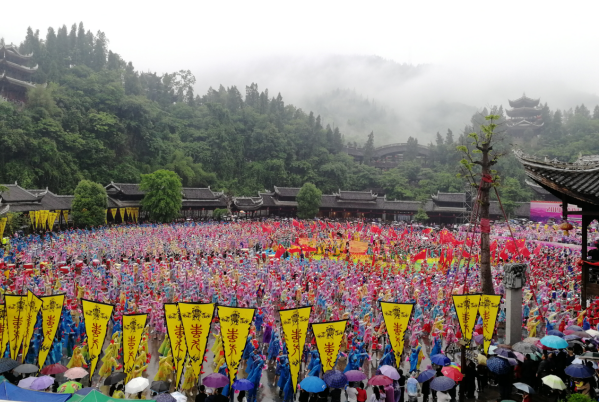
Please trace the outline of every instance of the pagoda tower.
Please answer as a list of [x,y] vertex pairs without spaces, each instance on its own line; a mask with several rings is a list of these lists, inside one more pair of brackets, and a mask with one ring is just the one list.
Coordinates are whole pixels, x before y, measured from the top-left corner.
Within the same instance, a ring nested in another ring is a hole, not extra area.
[[0,45],[0,96],[5,99],[10,101],[23,102],[26,100],[27,89],[37,87],[31,80],[32,74],[37,70],[38,66],[28,67],[25,65],[32,59],[32,54],[28,55],[24,55],[19,52],[16,46],[12,45]]
[[540,99],[530,99],[524,93],[521,98],[514,100],[508,100],[509,104],[512,109],[507,109],[506,113],[509,118],[506,122],[508,133],[514,136],[522,137],[537,133],[543,127],[544,123],[542,120],[541,112]]

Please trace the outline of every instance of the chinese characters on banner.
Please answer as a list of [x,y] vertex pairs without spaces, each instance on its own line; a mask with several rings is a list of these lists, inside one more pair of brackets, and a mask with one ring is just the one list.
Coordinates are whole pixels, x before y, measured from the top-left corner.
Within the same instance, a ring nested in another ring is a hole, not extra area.
[[199,378],[200,376],[212,319],[214,314],[215,304],[191,303],[178,303],[178,307],[185,334],[185,338],[190,361],[195,375]]
[[146,324],[147,318],[147,314],[132,314],[130,315],[123,315],[123,338],[122,342],[123,346],[123,350],[124,372],[129,376],[134,367],[135,361],[142,336],[143,330]]
[[495,328],[497,318],[501,301],[501,295],[482,295],[481,298],[479,308],[479,313],[483,321],[483,325],[484,347],[483,352],[486,354],[491,343]]
[[22,363],[24,363],[25,358],[27,354],[30,345],[31,339],[33,335],[38,314],[42,306],[42,300],[36,296],[28,289],[27,298],[27,305],[25,318],[24,323],[23,349],[22,358]]
[[11,359],[16,360],[18,355],[19,350],[22,343],[25,330],[23,324],[25,320],[27,312],[26,303],[27,305],[27,296],[21,295],[5,295],[7,324],[9,335],[10,355]]
[[42,322],[43,340],[39,352],[38,359],[39,367],[43,367],[50,350],[51,350],[58,326],[60,322],[65,296],[66,295],[63,294],[57,295],[41,297],[43,303],[41,308],[42,312]]
[[390,342],[396,358],[396,362],[401,362],[402,354],[404,350],[404,338],[413,310],[414,304],[408,303],[402,303],[380,302],[384,320],[387,330]]
[[247,338],[254,315],[255,309],[251,308],[243,308],[222,306],[218,305],[218,314],[221,326],[221,333],[230,382],[231,386],[232,385],[238,371],[238,367],[245,347]]
[[112,315],[114,307],[113,305],[82,299],[82,306],[85,323],[85,327],[89,351],[89,358],[90,362],[89,367],[90,381],[93,376],[100,353],[101,353],[107,331],[107,324]]
[[176,303],[165,303],[164,306],[165,317],[169,339],[170,339],[171,349],[176,369],[176,386],[177,388],[183,371],[185,359],[187,352],[187,347],[186,345],[184,328],[180,318],[179,311]]
[[459,321],[462,334],[462,338],[467,348],[469,348],[472,338],[473,331],[477,316],[479,304],[481,298],[481,294],[468,294],[466,295],[454,295],[452,296],[457,316]]
[[313,323],[312,328],[316,341],[318,351],[320,356],[323,372],[324,373],[334,368],[336,363],[341,343],[345,330],[347,320],[338,321],[319,323]]
[[294,394],[297,389],[297,384],[305,341],[309,324],[309,320],[311,311],[311,306],[301,308],[284,310],[279,311],[283,331],[288,353],[288,357],[293,387]]
[[6,314],[6,308],[4,304],[0,304],[0,309],[0,356],[4,356],[9,339],[8,325]]

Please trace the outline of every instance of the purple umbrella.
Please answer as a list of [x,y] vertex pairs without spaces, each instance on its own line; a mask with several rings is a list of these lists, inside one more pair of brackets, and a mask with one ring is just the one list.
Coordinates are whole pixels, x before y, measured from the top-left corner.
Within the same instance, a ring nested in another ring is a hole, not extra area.
[[165,393],[158,395],[158,397],[156,399],[157,402],[176,402],[176,400],[174,397],[167,393]]
[[250,381],[246,379],[239,379],[234,381],[233,388],[236,390],[242,391],[246,391],[250,390],[254,388],[254,384]]
[[344,373],[347,378],[349,382],[353,382],[362,381],[366,379],[367,377],[364,372],[357,370],[351,370]]
[[50,386],[55,382],[54,378],[49,376],[42,376],[37,378],[31,383],[30,388],[30,389],[35,390],[44,390]]
[[208,387],[211,388],[219,388],[224,387],[229,384],[229,379],[224,375],[217,373],[212,373],[204,378],[203,380],[203,384]]
[[478,345],[483,344],[484,339],[484,335],[482,334],[478,334],[474,335],[474,340]]
[[388,365],[384,365],[380,367],[381,374],[382,374],[387,376],[393,380],[399,380],[400,376],[398,372],[394,367]]

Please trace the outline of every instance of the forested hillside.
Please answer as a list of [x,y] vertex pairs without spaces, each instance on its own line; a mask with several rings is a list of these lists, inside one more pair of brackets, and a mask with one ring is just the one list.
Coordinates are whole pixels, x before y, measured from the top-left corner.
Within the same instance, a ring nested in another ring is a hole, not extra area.
[[[105,184],[111,181],[138,182],[142,173],[148,173],[160,168],[172,169],[180,175],[185,186],[210,186],[239,195],[251,195],[274,186],[300,186],[307,181],[315,183],[325,194],[340,189],[384,191],[391,199],[424,199],[437,191],[461,191],[464,182],[456,176],[461,155],[454,148],[465,139],[464,134],[442,133],[432,145],[432,157],[425,166],[411,155],[396,169],[384,173],[367,164],[358,164],[342,151],[347,140],[340,128],[352,124],[355,129],[373,133],[376,144],[379,136],[386,139],[387,128],[396,116],[371,101],[357,102],[343,91],[314,100],[327,110],[326,119],[285,103],[281,94],[272,94],[253,83],[243,88],[221,86],[202,95],[194,93],[195,77],[187,70],[162,75],[134,70],[134,66],[109,49],[105,33],[92,34],[80,24],[71,27],[49,28],[44,38],[30,28],[20,48],[23,53],[33,53],[39,68],[34,78],[37,82],[49,84],[31,91],[25,105],[0,101],[0,183],[18,182],[26,188],[47,187],[58,193],[72,193],[78,181],[85,178]],[[579,153],[599,153],[599,108],[592,113],[583,105],[572,111],[551,111],[547,105],[543,111],[547,124],[540,137],[522,146],[528,151],[566,160],[574,160]],[[529,198],[522,171],[508,155],[498,166],[499,174],[509,179],[507,192],[517,201]],[[488,112],[483,109],[463,131],[477,130],[476,119]],[[354,120],[347,121],[347,110],[341,119],[335,113],[349,106]],[[509,151],[510,141],[506,140],[504,145]],[[492,112],[503,113],[500,108]]]

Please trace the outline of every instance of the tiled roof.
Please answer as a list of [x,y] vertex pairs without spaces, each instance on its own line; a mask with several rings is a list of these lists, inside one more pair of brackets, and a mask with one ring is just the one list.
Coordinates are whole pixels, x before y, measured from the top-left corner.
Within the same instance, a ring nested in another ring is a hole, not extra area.
[[219,197],[222,193],[215,193],[209,188],[182,188],[183,192],[184,199],[192,199],[196,200],[200,199],[204,200],[205,199],[215,199]]
[[377,196],[371,192],[347,191],[343,191],[339,190],[337,197],[342,201],[372,201],[376,200]]
[[300,190],[300,188],[284,187],[276,187],[275,185],[274,189],[276,194],[283,197],[296,197]]
[[135,183],[117,183],[111,182],[110,184],[106,186],[107,191],[108,190],[112,187],[124,194],[127,195],[144,195],[145,193],[146,192],[140,190],[139,188],[139,184]]
[[0,197],[4,203],[22,202],[32,202],[37,201],[41,198],[40,195],[36,195],[21,187],[17,183],[13,184],[8,184],[2,185],[8,188],[8,191],[0,192]]
[[466,194],[464,193],[455,193],[437,192],[437,194],[436,195],[432,195],[433,200],[440,202],[451,202],[455,203],[459,202],[460,203],[464,203],[466,199]]

